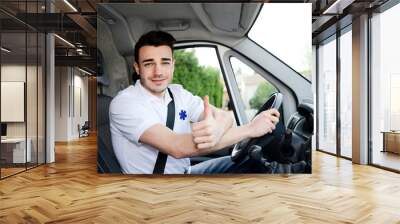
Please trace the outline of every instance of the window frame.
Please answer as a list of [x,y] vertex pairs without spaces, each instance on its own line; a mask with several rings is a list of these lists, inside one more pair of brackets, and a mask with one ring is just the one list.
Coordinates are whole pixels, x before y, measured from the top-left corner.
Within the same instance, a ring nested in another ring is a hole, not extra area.
[[[300,103],[296,92],[277,77],[259,65],[237,50],[225,45],[217,42],[200,40],[186,40],[184,41],[177,41],[173,48],[176,49],[199,47],[212,47],[216,49],[217,57],[218,58],[222,74],[228,94],[232,103],[232,109],[234,113],[237,125],[242,125],[249,122],[247,116],[245,115],[244,104],[240,95],[230,60],[231,56],[235,57],[262,76],[265,79],[276,87],[276,89],[284,95],[283,110],[282,118],[286,126],[291,115],[297,111],[297,107]],[[299,75],[304,80],[311,84],[311,81]],[[260,45],[259,48],[265,51]]]
[[[352,22],[351,22],[338,30],[334,33],[319,41],[316,45],[316,66],[317,64],[316,71],[316,101],[315,114],[317,114],[316,119],[316,151],[318,151],[349,160],[351,161],[353,159],[346,156],[343,156],[341,152],[341,121],[340,114],[341,110],[340,106],[341,102],[340,93],[340,83],[341,79],[340,78],[341,74],[340,59],[341,61],[340,54],[340,40],[341,36],[348,32],[352,32]],[[319,116],[318,116],[320,108],[319,109],[320,99],[319,89],[320,87],[320,82],[319,63],[318,63],[320,55],[319,54],[319,49],[322,44],[326,44],[332,41],[336,41],[336,76],[336,152],[332,153],[320,148],[320,140],[319,136],[320,132],[319,127]]]
[[[248,58],[240,53],[235,51],[232,48],[231,51],[227,52],[227,55],[224,55],[224,60],[227,60],[227,63],[229,63],[229,68],[236,86],[237,84],[231,61],[231,58],[234,57],[252,69],[267,81],[271,83],[278,91],[284,95],[284,99],[282,107],[282,112],[281,116],[286,126],[291,115],[291,111],[297,111],[297,107],[299,103],[297,99],[296,95],[292,89],[281,81],[271,73],[265,70],[260,66],[252,61]],[[240,94],[238,90],[238,95],[243,108],[242,110],[245,118],[243,124],[249,122],[247,116],[244,112],[244,103]]]
[[[274,87],[279,93],[281,92],[280,90],[274,83],[270,82],[270,80],[266,78],[258,72],[259,71],[250,66],[242,60],[236,56],[230,55],[229,58],[229,64],[232,71],[234,81],[236,86],[239,86],[236,77],[236,75],[233,68],[232,58],[234,58],[240,62],[247,66],[260,76],[262,78],[269,83],[274,86]],[[245,107],[245,103],[242,96],[239,91],[239,96],[243,109],[244,113],[246,109]],[[246,119],[246,122],[249,122],[251,118],[248,117],[246,113],[245,115]],[[285,120],[284,117],[285,117],[283,113],[282,114],[282,119]],[[285,111],[283,110],[284,106],[282,106],[282,110],[281,112]]]
[[[218,47],[218,44],[201,41],[193,42],[195,41],[183,41],[181,42],[177,42],[174,46],[174,51],[183,49],[196,48],[205,47],[214,49],[218,60],[219,66],[228,95],[230,101],[232,106],[231,108],[233,112],[235,119],[236,124],[240,126],[240,118],[239,111],[235,97],[232,93],[232,87],[228,77],[226,74],[226,71],[221,59],[220,54]],[[223,156],[230,155],[232,146],[228,146],[228,147],[206,155],[193,157],[192,158],[204,159],[205,158],[209,159],[218,158]]]
[[374,152],[373,129],[372,125],[373,121],[373,115],[372,111],[373,103],[373,90],[372,86],[373,70],[373,35],[372,33],[374,29],[372,25],[372,21],[376,15],[374,14],[381,14],[395,6],[400,4],[397,0],[389,0],[384,3],[378,7],[373,10],[368,12],[368,30],[367,34],[368,38],[368,165],[400,174],[400,170],[376,163],[374,163],[374,155],[373,157]]
[[226,74],[226,70],[224,68],[220,55],[217,44],[210,43],[204,42],[189,42],[186,41],[182,42],[177,42],[174,46],[174,50],[178,50],[192,48],[197,48],[202,47],[213,48],[215,51],[218,60],[219,66],[224,82],[229,98],[229,99],[232,103],[232,109],[235,117],[236,123],[238,126],[240,124],[239,113],[239,109],[238,108],[231,90],[232,88]]

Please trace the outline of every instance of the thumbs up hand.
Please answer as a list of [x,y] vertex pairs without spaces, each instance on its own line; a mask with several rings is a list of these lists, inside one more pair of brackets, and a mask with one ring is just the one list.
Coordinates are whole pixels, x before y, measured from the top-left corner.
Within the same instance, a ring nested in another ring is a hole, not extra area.
[[222,137],[224,133],[223,127],[218,127],[215,117],[212,112],[212,107],[209,103],[208,96],[205,96],[203,102],[204,100],[204,109],[203,113],[202,120],[193,124],[192,129],[192,133],[194,141],[198,149],[210,148],[216,145]]
[[209,102],[209,98],[206,94],[203,99],[204,105],[203,120],[208,119],[211,115],[212,117],[212,113],[211,108]]

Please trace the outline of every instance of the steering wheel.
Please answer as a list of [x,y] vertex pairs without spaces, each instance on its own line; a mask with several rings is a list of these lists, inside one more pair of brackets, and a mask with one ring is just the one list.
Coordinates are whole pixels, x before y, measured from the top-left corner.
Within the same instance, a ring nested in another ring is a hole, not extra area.
[[[232,161],[236,163],[240,163],[248,154],[250,148],[254,145],[259,142],[262,142],[264,146],[265,145],[269,142],[273,141],[274,139],[274,135],[277,129],[275,129],[272,133],[268,133],[263,136],[255,138],[248,139],[236,144],[232,151],[231,156]],[[279,110],[283,101],[283,95],[277,92],[272,94],[266,102],[259,110],[256,114],[256,115],[260,113],[269,109],[275,109]],[[282,122],[278,122],[277,126],[279,125],[283,125]],[[281,134],[280,132],[279,135]]]

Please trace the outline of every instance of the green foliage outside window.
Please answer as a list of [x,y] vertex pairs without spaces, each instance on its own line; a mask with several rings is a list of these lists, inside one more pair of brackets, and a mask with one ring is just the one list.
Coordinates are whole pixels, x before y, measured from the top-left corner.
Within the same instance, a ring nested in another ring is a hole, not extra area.
[[181,84],[185,89],[189,91],[194,95],[202,97],[208,94],[209,98],[209,102],[215,106],[221,108],[223,99],[223,86],[220,81],[218,68],[210,67],[206,67],[199,65],[198,59],[195,55],[194,51],[175,50],[174,53],[175,62],[175,66],[174,75],[172,83]]
[[268,98],[272,93],[277,92],[276,88],[271,84],[266,82],[264,83],[259,84],[253,97],[251,98],[249,103],[251,108],[254,109],[258,110],[264,104]]

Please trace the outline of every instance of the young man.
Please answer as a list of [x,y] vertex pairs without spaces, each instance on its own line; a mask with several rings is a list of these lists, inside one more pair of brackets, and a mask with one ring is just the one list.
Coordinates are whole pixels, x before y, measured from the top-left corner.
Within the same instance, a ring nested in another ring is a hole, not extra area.
[[[149,174],[153,173],[158,154],[162,152],[168,155],[164,172],[166,174],[179,174],[188,173],[197,174],[212,173],[235,172],[239,167],[231,161],[229,156],[206,161],[194,166],[190,165],[190,157],[207,154],[236,143],[244,139],[257,137],[273,131],[279,119],[279,112],[275,109],[262,112],[253,119],[249,124],[238,127],[232,127],[233,120],[230,114],[209,104],[207,95],[203,100],[197,96],[194,96],[179,85],[171,84],[174,70],[173,45],[175,40],[170,34],[160,31],[152,31],[143,35],[135,45],[135,59],[134,68],[140,79],[135,84],[119,92],[110,105],[110,125],[113,147],[122,169],[123,173],[134,174]],[[172,99],[168,91],[171,91],[175,106],[175,121],[173,131],[166,127],[168,105]]]

